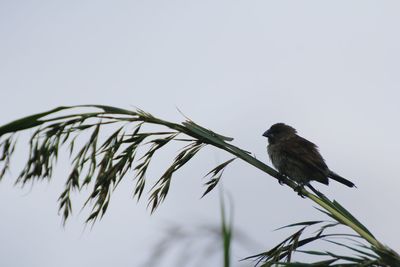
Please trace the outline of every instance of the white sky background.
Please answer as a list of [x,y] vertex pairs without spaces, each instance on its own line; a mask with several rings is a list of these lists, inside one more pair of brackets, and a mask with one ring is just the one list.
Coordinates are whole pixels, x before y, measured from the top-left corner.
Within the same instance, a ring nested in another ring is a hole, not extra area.
[[[348,208],[383,242],[400,252],[399,205],[400,178],[399,174],[400,56],[400,2],[394,1],[265,1],[43,1],[0,1],[0,124],[61,105],[96,103],[128,108],[136,106],[168,120],[177,121],[183,120],[176,107],[197,122],[218,132],[235,138],[234,144],[255,153],[257,157],[266,161],[266,140],[260,135],[274,122],[285,122],[295,127],[301,135],[318,144],[330,168],[356,183],[358,189],[349,189],[339,184],[316,186]],[[83,228],[87,212],[78,213],[83,197],[77,196],[72,218],[64,229],[57,213],[57,199],[67,175],[68,157],[60,161],[58,170],[50,183],[45,182],[21,189],[12,185],[24,160],[23,134],[13,170],[0,184],[0,266],[140,266],[168,225],[211,225],[219,223],[218,191],[201,200],[203,190],[201,177],[227,157],[226,153],[210,149],[204,150],[198,158],[176,174],[167,201],[150,217],[145,199],[138,204],[130,198],[133,188],[132,175],[127,177],[116,191],[106,215],[92,230]],[[240,162],[236,162],[224,173],[223,186],[234,198],[235,226],[261,244],[248,250],[238,249],[233,256],[234,261],[272,246],[289,232],[272,232],[275,228],[294,222],[324,218],[308,200],[302,200],[294,193],[261,172]],[[151,166],[154,177],[158,177],[170,161],[175,149],[159,157],[158,163]],[[216,258],[212,266],[219,265]]]

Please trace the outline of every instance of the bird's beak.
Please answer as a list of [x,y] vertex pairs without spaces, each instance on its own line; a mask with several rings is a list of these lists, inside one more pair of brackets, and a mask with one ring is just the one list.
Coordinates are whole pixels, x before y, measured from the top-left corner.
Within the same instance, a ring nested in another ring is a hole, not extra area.
[[263,136],[268,138],[269,136],[270,138],[270,131],[268,130],[264,132],[263,135]]

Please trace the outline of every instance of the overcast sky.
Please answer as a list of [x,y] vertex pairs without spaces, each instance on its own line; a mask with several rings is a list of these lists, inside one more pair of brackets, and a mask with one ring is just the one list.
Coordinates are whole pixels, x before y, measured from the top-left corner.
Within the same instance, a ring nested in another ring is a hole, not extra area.
[[[334,182],[329,186],[315,185],[320,189],[343,204],[373,232],[380,241],[400,252],[399,178],[400,52],[400,3],[396,1],[102,1],[4,1],[0,2],[0,124],[61,105],[96,103],[128,108],[139,107],[165,119],[175,121],[184,120],[176,107],[195,121],[222,134],[235,137],[234,144],[253,152],[258,158],[269,163],[266,154],[266,140],[260,135],[274,122],[285,122],[296,128],[299,134],[316,143],[331,169],[354,182],[358,188],[352,190]],[[229,156],[219,150],[207,149],[175,176],[169,196],[155,214],[150,216],[144,200],[138,203],[131,198],[133,187],[132,174],[128,175],[115,192],[106,216],[91,229],[83,227],[87,212],[78,213],[85,195],[75,197],[73,216],[64,229],[57,213],[57,200],[68,172],[69,158],[62,159],[52,181],[19,188],[12,185],[28,150],[23,144],[27,136],[22,135],[12,172],[0,183],[0,266],[58,267],[111,266],[141,266],[168,226],[219,225],[218,191],[201,200],[203,175]],[[269,248],[288,233],[272,231],[278,227],[299,221],[326,218],[314,209],[311,201],[301,199],[289,189],[280,186],[274,179],[242,162],[235,162],[225,173],[223,180],[224,188],[233,198],[235,225],[257,243],[248,250],[237,248],[233,256],[234,261]],[[174,154],[173,150],[159,157],[159,164],[152,165],[152,173],[156,177],[161,174]],[[175,266],[171,259],[158,266]],[[212,260],[209,266],[218,266],[219,258]]]

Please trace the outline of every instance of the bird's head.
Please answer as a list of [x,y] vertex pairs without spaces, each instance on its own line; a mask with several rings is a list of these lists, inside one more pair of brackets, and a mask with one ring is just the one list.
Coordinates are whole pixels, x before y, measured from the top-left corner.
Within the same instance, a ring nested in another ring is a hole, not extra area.
[[278,141],[287,139],[296,135],[297,131],[292,127],[283,123],[277,123],[273,125],[265,132],[264,132],[263,136],[267,137],[270,144],[272,144]]

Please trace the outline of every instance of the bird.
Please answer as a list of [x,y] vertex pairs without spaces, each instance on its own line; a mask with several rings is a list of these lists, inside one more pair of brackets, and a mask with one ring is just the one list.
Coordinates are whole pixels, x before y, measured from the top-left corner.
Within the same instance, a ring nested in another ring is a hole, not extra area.
[[279,171],[280,175],[285,176],[294,181],[301,187],[305,185],[310,185],[310,181],[316,181],[326,185],[329,185],[329,178],[350,187],[355,187],[354,183],[342,177],[329,169],[315,144],[298,135],[296,129],[283,123],[275,123],[268,130],[263,133],[263,136],[268,138],[268,144],[267,148],[270,159],[274,167]]

